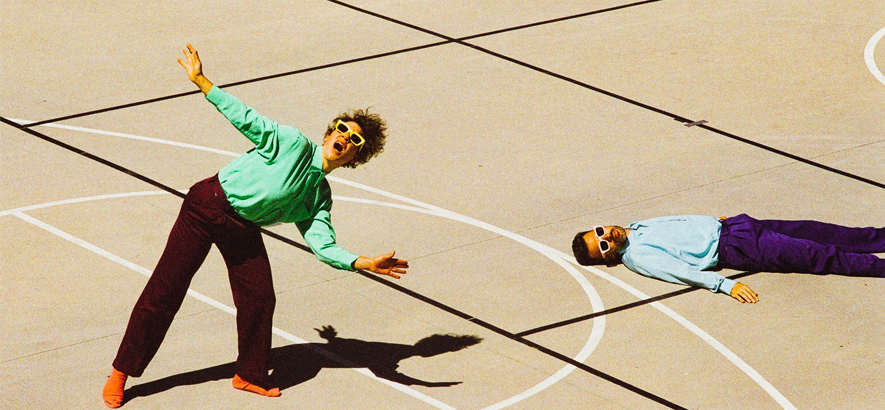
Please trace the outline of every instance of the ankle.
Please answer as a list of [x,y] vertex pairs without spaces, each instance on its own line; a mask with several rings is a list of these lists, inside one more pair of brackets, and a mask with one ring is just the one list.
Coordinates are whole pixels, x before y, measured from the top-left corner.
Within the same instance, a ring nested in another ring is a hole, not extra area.
[[112,366],[112,371],[110,376],[108,377],[111,377],[124,380],[124,381],[128,379],[128,375],[120,371],[113,367]]

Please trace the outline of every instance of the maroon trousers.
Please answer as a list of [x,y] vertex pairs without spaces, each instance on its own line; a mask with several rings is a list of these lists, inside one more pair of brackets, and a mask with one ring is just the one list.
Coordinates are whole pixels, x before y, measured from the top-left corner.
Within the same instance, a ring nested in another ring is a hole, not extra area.
[[227,265],[234,303],[237,309],[238,355],[235,372],[242,378],[257,385],[264,384],[270,365],[272,323],[275,301],[270,265],[261,234],[257,226],[237,214],[227,200],[216,175],[194,185],[186,196],[178,217],[172,229],[164,252],[135,306],[113,365],[119,372],[136,377],[141,375],[158,350],[173,319],[181,305],[194,275],[204,261],[213,243],[217,246]]

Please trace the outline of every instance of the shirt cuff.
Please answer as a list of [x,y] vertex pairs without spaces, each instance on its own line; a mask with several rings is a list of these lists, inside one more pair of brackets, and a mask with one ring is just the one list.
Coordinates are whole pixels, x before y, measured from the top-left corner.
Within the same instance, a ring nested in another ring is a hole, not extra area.
[[726,294],[726,295],[730,295],[732,289],[737,282],[733,280],[726,278],[724,278],[719,288],[719,291]]
[[204,97],[211,102],[216,105],[221,102],[225,93],[217,86],[213,84],[213,85],[209,92]]

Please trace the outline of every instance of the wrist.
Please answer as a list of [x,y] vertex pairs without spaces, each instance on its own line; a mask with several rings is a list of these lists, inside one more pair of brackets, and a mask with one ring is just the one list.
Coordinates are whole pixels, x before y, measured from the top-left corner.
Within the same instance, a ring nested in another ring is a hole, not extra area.
[[213,87],[213,83],[207,79],[204,75],[200,74],[192,79],[192,81],[204,94],[208,94],[212,87]]
[[352,267],[356,270],[362,270],[369,269],[370,267],[369,259],[362,256],[360,256],[352,263]]

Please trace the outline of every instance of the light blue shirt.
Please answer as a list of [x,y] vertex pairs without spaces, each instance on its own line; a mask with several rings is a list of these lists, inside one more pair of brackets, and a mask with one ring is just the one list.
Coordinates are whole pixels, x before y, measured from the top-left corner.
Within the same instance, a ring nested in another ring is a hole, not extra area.
[[622,263],[631,270],[646,276],[673,283],[701,287],[717,292],[729,294],[736,282],[706,269],[714,268],[718,263],[718,248],[721,224],[717,218],[706,216],[668,216],[630,223],[626,228],[631,230],[627,238],[627,245],[622,251]]

